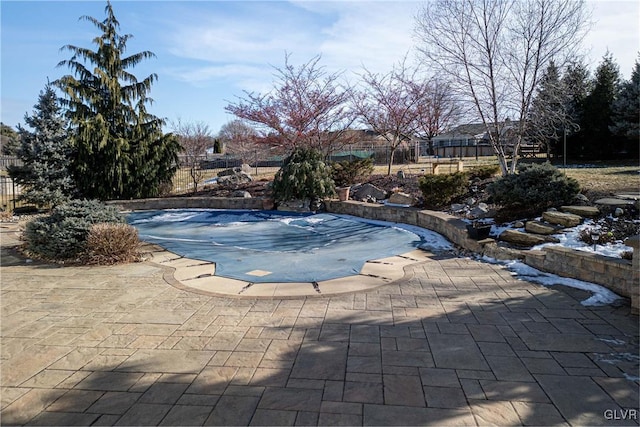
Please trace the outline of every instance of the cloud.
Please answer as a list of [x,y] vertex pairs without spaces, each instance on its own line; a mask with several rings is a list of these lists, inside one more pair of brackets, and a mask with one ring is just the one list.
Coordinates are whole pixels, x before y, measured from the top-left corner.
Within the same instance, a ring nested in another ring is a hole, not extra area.
[[179,79],[203,86],[209,80],[224,78],[249,83],[253,91],[266,78],[271,83],[274,68],[283,66],[285,52],[291,53],[291,64],[303,64],[317,55],[322,55],[321,65],[326,67],[328,72],[348,71],[361,72],[363,64],[373,71],[387,71],[408,52],[412,45],[413,16],[418,3],[412,2],[299,2],[214,2],[205,7],[197,3],[191,8],[184,7],[174,22],[168,49],[171,54],[189,61],[189,69],[171,71]]

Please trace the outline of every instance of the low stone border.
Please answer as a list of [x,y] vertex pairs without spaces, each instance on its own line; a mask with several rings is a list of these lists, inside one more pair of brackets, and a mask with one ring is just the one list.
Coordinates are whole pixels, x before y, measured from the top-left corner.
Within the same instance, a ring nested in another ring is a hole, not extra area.
[[215,276],[215,263],[211,262],[191,259],[182,257],[166,250],[157,245],[146,243],[143,247],[143,251],[150,256],[149,261],[166,268],[171,271],[171,275],[165,275],[165,279],[170,285],[183,290],[213,296],[236,297],[245,297],[262,299],[308,297],[318,297],[366,291],[397,281],[405,277],[405,267],[415,264],[429,261],[432,254],[422,250],[416,250],[406,253],[376,260],[366,261],[359,274],[319,282],[281,283],[254,283],[219,276]]
[[[455,217],[442,212],[385,206],[383,205],[350,201],[343,202],[331,201],[327,203],[327,208],[330,212],[347,214],[372,219],[394,222],[400,222],[418,226],[438,232],[454,243],[470,251],[502,260],[518,259],[534,268],[561,276],[595,283],[605,286],[620,295],[631,299],[632,310],[638,314],[640,302],[640,287],[638,281],[638,267],[633,267],[631,261],[555,246],[548,246],[540,250],[521,250],[499,247],[493,239],[478,241],[472,240],[467,236],[466,223]],[[640,257],[636,252],[633,259],[637,262]]]
[[[466,229],[467,223],[456,217],[442,212],[390,206],[354,201],[327,200],[325,204],[328,212],[357,216],[363,218],[416,225],[439,233],[458,246],[478,254],[502,260],[518,259],[537,269],[563,276],[600,284],[625,297],[630,298],[633,311],[637,313],[640,305],[640,291],[637,268],[633,267],[631,261],[592,254],[572,249],[550,246],[534,251],[529,251],[505,248],[500,246],[492,239],[477,241],[469,238]],[[107,202],[117,205],[126,210],[166,209],[179,208],[246,209],[260,209],[268,210],[273,208],[273,201],[253,198],[180,197]],[[636,252],[633,259],[637,262],[640,257]]]

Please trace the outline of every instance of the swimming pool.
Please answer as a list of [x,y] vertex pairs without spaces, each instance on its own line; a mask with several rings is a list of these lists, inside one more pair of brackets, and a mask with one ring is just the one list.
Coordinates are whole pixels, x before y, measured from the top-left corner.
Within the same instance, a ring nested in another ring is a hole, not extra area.
[[288,212],[270,211],[180,209],[136,212],[128,214],[128,222],[137,228],[142,240],[157,244],[183,257],[216,263],[215,275],[256,283],[283,282],[315,282],[358,274],[366,261],[405,253],[418,248],[433,251],[452,250],[451,244],[439,234],[413,226],[361,219],[356,217],[326,213],[316,214],[301,214]]

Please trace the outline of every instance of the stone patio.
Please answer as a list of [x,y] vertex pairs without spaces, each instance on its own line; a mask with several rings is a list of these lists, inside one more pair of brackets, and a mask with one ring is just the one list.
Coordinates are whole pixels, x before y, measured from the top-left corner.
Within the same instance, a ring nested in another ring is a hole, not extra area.
[[405,277],[370,290],[330,296],[274,297],[221,297],[192,292],[175,286],[174,270],[158,264],[144,263],[107,267],[61,267],[24,261],[6,248],[17,243],[12,229],[3,225],[1,278],[2,330],[1,374],[2,424],[61,425],[561,425],[638,425],[639,317],[630,314],[629,306],[584,307],[580,304],[589,294],[560,286],[549,288],[518,280],[502,267],[462,258],[433,257],[405,267]]

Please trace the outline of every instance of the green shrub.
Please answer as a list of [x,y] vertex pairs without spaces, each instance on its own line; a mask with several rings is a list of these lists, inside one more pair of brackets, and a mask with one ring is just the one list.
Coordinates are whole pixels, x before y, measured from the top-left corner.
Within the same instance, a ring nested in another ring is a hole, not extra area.
[[332,171],[332,177],[337,187],[344,187],[356,184],[360,180],[370,175],[374,171],[373,161],[370,157],[365,159],[356,159],[348,161],[335,162],[331,165]]
[[518,168],[518,173],[505,176],[490,184],[486,189],[496,204],[501,205],[503,209],[539,211],[555,206],[571,203],[580,190],[580,186],[576,180],[567,176],[548,162],[543,164],[521,164]]
[[476,166],[467,171],[468,175],[469,175],[469,179],[477,179],[484,180],[495,176],[500,173],[500,167],[497,165],[483,165],[479,166]]
[[90,229],[93,224],[106,222],[115,223],[124,223],[125,219],[115,207],[105,205],[99,201],[91,200],[72,200],[53,209],[49,215],[32,220],[27,225],[25,231],[25,237],[29,250],[42,257],[53,260],[62,260],[75,259],[85,251],[87,238]]
[[468,189],[468,175],[464,172],[454,172],[456,173],[445,175],[426,175],[421,177],[418,182],[419,187],[423,194],[425,206],[431,208],[439,208],[448,205],[455,198],[464,195]]
[[140,258],[137,250],[139,242],[137,230],[131,225],[124,223],[98,223],[91,226],[88,233],[86,246],[85,261],[88,264],[97,264],[106,265],[136,261]]
[[292,154],[285,159],[282,167],[276,174],[272,185],[273,196],[276,202],[308,199],[314,202],[326,197],[335,196],[335,185],[331,175],[331,169],[328,165],[324,163],[322,154],[318,151],[311,148],[300,147],[295,149]]

